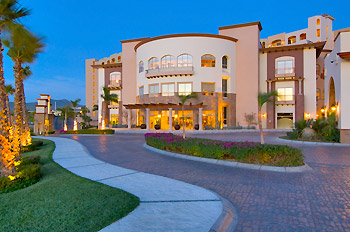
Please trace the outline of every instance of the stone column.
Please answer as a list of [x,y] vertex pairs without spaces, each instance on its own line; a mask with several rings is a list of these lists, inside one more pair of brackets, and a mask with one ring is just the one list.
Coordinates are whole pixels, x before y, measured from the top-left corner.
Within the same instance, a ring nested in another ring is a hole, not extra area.
[[169,131],[172,131],[172,108],[169,108]]
[[199,108],[199,120],[198,125],[199,123],[199,129],[200,131],[203,130],[203,126],[202,119],[203,113],[202,112],[203,108]]
[[148,108],[146,108],[146,117],[145,121],[146,119],[145,125],[146,123],[146,129],[150,130],[148,129],[150,129],[149,126],[150,109]]
[[131,120],[132,110],[130,109],[128,109],[128,128],[130,131],[131,127]]

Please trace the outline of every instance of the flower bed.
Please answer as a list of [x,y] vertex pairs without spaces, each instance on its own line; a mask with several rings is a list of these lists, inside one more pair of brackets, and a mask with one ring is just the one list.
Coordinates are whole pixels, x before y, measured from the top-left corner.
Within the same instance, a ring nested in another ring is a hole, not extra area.
[[188,138],[184,140],[181,136],[174,135],[170,133],[147,133],[145,136],[146,143],[151,146],[163,150],[195,156],[216,159],[230,160],[238,162],[284,167],[291,167],[304,165],[304,160],[301,149],[299,149],[284,145],[262,145],[259,143],[244,141],[246,142],[229,142],[205,139],[193,138]]
[[64,132],[67,134],[114,134],[114,130],[110,129],[101,130],[99,129],[83,129],[79,130],[75,130],[77,131],[72,130]]
[[12,176],[4,177],[0,177],[0,193],[6,193],[10,192],[27,187],[38,182],[39,181],[41,177],[40,168],[41,168],[40,161],[40,156],[33,156],[29,157],[23,157],[21,161],[17,162],[16,167],[16,175]]

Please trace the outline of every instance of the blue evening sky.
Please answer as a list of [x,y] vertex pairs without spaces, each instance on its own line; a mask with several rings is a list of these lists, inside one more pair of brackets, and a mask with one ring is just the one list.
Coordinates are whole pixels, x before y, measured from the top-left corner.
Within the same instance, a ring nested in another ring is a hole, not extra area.
[[[333,30],[350,27],[349,12],[350,1],[293,1],[289,6],[287,1],[283,2],[222,0],[223,1],[192,1],[188,0],[166,1],[124,1],[68,0],[37,0],[21,1],[21,3],[32,10],[32,14],[23,21],[30,29],[39,35],[44,36],[47,45],[45,50],[31,66],[33,74],[25,83],[27,102],[33,102],[42,93],[51,95],[53,99],[65,99],[74,100],[80,97],[85,104],[85,59],[92,58],[99,59],[121,51],[120,40],[155,36],[176,33],[218,33],[218,27],[255,21],[261,21],[263,29],[261,35],[262,39],[270,35],[302,29],[307,27],[307,18],[316,15],[327,13],[336,18],[333,24]],[[5,56],[4,61],[4,67],[6,82],[14,84],[11,59]]]

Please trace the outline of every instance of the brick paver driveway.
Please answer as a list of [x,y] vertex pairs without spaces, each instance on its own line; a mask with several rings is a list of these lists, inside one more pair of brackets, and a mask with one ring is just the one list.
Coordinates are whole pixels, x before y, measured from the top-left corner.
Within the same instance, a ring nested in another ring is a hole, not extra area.
[[[125,135],[119,134],[111,136],[73,136],[72,138],[77,140],[87,147],[91,154],[97,158],[116,165],[140,171],[159,175],[191,183],[211,190],[230,200],[237,209],[239,218],[236,231],[350,231],[350,147],[302,146],[306,161],[314,170],[306,173],[277,173],[265,171],[248,170],[221,166],[186,160],[160,155],[144,149],[142,146],[144,142],[143,135]],[[203,135],[199,136],[228,140],[244,140],[257,141],[259,138],[257,133],[243,133],[239,134],[211,135]],[[274,143],[278,133],[270,133],[265,137],[268,142]]]

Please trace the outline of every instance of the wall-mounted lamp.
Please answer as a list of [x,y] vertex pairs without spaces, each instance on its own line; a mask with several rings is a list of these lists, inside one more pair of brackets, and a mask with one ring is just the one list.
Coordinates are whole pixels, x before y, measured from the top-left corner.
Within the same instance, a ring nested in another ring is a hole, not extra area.
[[305,113],[305,118],[310,118],[311,116],[311,114],[309,113]]

